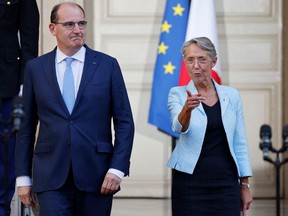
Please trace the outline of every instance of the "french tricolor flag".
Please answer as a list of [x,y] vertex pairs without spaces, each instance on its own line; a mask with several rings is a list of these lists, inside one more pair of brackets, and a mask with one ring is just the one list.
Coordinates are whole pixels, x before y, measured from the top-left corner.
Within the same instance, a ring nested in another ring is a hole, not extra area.
[[[190,8],[189,13],[188,22],[185,40],[186,41],[196,37],[200,37],[204,36],[209,38],[215,46],[217,53],[217,63],[212,71],[212,77],[217,83],[221,84],[221,76],[220,59],[219,54],[218,39],[216,23],[216,12],[215,7],[214,0],[192,0],[190,4]],[[183,59],[182,62],[181,69],[179,79],[179,85],[187,85],[190,80],[190,78],[187,73]]]

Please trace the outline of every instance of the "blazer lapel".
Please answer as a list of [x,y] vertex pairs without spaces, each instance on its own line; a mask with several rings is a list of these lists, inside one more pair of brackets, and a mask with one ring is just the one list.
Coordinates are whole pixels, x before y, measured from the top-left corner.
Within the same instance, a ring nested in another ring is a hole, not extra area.
[[85,59],[82,76],[79,88],[76,99],[74,107],[74,109],[76,108],[81,98],[81,97],[85,90],[89,82],[94,74],[98,64],[99,64],[99,60],[97,59],[97,55],[91,49],[86,46],[85,45],[86,50]]
[[[219,84],[217,84],[212,78],[212,82],[214,83],[220,102],[221,108],[221,113],[222,117],[223,117],[227,109],[229,102],[229,98],[227,94]],[[194,81],[190,81],[187,86],[187,89],[193,94],[198,94],[198,92],[193,82]],[[201,102],[200,105],[196,108],[199,109],[202,113],[206,114],[205,113],[204,109]]]
[[53,51],[48,54],[47,55],[46,59],[43,63],[43,67],[44,75],[46,78],[48,83],[56,97],[62,109],[66,111],[65,112],[69,113],[67,109],[61,93],[58,83],[56,73],[55,59],[56,55],[56,47]]
[[223,116],[224,116],[228,106],[229,102],[229,98],[227,92],[220,87],[222,86],[213,81],[219,98],[221,109],[221,115],[223,120]]

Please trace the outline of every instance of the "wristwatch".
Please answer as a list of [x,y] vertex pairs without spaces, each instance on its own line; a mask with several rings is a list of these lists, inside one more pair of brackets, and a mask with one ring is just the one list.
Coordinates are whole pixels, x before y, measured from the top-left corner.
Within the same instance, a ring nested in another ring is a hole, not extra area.
[[251,188],[251,184],[243,182],[240,182],[240,185],[245,187],[249,189]]

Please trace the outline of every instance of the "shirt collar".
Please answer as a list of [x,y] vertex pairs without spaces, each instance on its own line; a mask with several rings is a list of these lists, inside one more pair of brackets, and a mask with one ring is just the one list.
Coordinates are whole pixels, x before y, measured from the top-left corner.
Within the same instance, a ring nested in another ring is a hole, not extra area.
[[78,52],[77,52],[72,56],[68,56],[63,53],[63,51],[62,53],[58,47],[57,46],[56,53],[56,60],[57,64],[61,62],[68,57],[71,57],[81,62],[84,62],[86,49],[83,45]]

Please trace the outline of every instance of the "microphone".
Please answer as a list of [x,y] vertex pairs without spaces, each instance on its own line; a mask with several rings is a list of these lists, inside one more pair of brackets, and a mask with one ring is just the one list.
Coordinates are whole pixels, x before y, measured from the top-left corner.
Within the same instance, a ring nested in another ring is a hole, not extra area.
[[286,150],[288,151],[288,125],[285,125],[283,128],[282,136],[283,138],[283,151],[287,151]]
[[16,97],[14,98],[14,102],[13,119],[14,119],[13,124],[14,125],[13,132],[16,132],[20,130],[21,121],[24,116],[23,105],[22,101],[22,97]]
[[272,134],[271,131],[271,127],[269,125],[265,124],[261,126],[260,131],[260,139],[261,137],[260,149],[263,150],[263,158],[268,158],[269,154],[269,150],[270,150],[272,146],[271,142],[271,138]]

